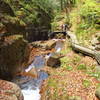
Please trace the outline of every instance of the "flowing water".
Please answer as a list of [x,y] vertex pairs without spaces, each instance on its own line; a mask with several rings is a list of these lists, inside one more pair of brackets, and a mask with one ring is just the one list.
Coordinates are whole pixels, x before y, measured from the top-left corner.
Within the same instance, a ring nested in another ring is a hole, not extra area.
[[12,81],[14,82],[19,85],[19,86],[21,89],[24,96],[24,100],[40,100],[41,96],[39,92],[40,92],[40,90],[43,80],[47,79],[48,78],[48,74],[46,72],[40,71],[39,72],[39,77],[37,78],[27,77],[29,76],[25,77],[27,76],[18,76]]
[[[24,96],[24,100],[40,100],[41,96],[39,92],[40,92],[41,84],[42,86],[43,80],[44,80],[48,78],[48,74],[46,72],[42,71],[37,71],[39,76],[38,78],[34,78],[27,76],[18,76],[12,81],[14,82],[19,85],[19,86],[21,89]],[[36,57],[35,58],[35,59],[32,64],[27,68],[29,69],[26,69],[26,73],[27,72],[33,67],[37,69],[38,69],[45,66],[45,61],[43,56],[38,56]],[[57,41],[56,44],[55,49],[55,53],[59,53],[61,50],[63,46],[63,42],[59,41]],[[50,53],[52,54],[49,54],[49,56],[45,55],[47,58],[54,55],[55,54]]]

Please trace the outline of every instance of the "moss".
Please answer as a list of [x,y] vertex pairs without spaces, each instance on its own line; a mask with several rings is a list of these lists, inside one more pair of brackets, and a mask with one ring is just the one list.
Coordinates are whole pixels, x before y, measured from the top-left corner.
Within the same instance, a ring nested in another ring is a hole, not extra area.
[[61,66],[66,68],[67,65],[70,64],[71,60],[69,58],[65,57],[64,57],[60,59],[61,61]]
[[90,86],[91,82],[88,80],[83,80],[83,82],[82,83],[85,88],[88,88]]
[[82,64],[81,64],[76,68],[79,70],[87,70],[87,69],[86,65]]
[[72,66],[68,66],[65,68],[69,71],[73,70],[73,67]]
[[77,62],[76,63],[80,61],[81,59],[82,58],[78,55],[74,57],[73,62]]
[[57,87],[56,80],[52,79],[51,78],[48,82],[48,86],[56,88]]

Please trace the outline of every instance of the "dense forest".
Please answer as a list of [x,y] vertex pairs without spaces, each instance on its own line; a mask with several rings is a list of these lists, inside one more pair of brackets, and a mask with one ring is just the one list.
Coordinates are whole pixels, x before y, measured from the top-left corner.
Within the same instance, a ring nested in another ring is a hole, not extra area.
[[[33,77],[33,81],[38,75],[38,71],[34,68],[28,73],[24,72],[30,65],[37,67],[46,66],[41,70],[48,74],[48,79],[43,80],[40,90],[41,99],[29,99],[32,100],[100,100],[100,0],[0,0],[0,85],[1,83],[0,90],[0,100],[24,100],[23,97],[25,98],[20,85],[11,81],[18,76]],[[35,56],[39,59],[36,62]],[[33,64],[35,60],[37,65]],[[13,98],[12,94],[16,95]],[[9,95],[5,94],[8,93]]]

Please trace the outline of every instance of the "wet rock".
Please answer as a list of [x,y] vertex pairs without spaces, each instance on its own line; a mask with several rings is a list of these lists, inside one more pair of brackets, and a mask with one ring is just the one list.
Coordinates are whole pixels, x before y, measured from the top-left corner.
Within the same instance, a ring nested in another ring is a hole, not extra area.
[[56,67],[60,66],[61,63],[59,58],[50,57],[47,62],[47,66]]
[[15,84],[14,83],[3,80],[0,80],[0,100],[24,100],[23,95],[20,88]]
[[21,71],[23,65],[24,66],[26,65],[28,61],[29,55],[30,52],[28,48],[28,44],[27,41],[25,41],[21,35],[14,35],[5,37],[4,38],[1,42],[0,40],[0,77],[1,79],[5,79],[9,80],[15,76],[16,74],[17,73]]
[[100,98],[100,87],[98,88],[97,89],[95,93],[96,96],[99,100]]
[[47,60],[47,66],[55,67],[59,67],[61,63],[60,58],[64,57],[65,56],[59,53],[53,53],[55,52],[51,53],[51,57],[48,59]]
[[39,47],[45,50],[51,49],[55,47],[56,43],[57,42],[53,40],[50,40],[46,41],[39,41],[33,42],[30,44],[34,47]]

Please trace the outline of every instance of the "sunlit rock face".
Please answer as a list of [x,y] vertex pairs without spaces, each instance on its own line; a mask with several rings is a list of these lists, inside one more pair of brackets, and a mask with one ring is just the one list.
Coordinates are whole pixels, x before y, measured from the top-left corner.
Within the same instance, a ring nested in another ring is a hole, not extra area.
[[14,83],[3,80],[0,80],[0,100],[24,100],[23,95],[19,87],[15,84]]
[[11,35],[13,36],[4,37],[3,40],[0,41],[0,77],[1,79],[5,79],[9,80],[15,76],[17,72],[21,71],[21,67],[24,66],[25,66],[28,61],[29,53],[30,53],[28,49],[28,44],[23,38],[21,35]]

